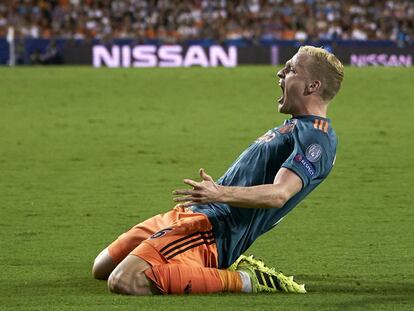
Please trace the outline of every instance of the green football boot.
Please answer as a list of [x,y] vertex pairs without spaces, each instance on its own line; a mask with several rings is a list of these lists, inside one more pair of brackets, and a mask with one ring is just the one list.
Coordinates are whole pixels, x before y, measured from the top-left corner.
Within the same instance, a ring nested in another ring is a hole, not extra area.
[[[247,260],[248,257],[244,255],[240,255],[236,261],[230,266],[226,269],[230,271],[236,271],[239,264],[242,260]],[[253,258],[253,255],[248,256]]]
[[247,256],[241,255],[228,269],[232,271],[244,271],[249,275],[252,282],[253,293],[266,292],[277,292],[300,293],[307,293],[303,284],[299,284],[294,281],[292,276],[288,277],[272,268],[266,267],[263,261],[256,259],[252,256]]

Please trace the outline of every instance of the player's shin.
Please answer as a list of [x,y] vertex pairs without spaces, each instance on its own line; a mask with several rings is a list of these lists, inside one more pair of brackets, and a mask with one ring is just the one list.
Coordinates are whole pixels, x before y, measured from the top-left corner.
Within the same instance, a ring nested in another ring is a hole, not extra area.
[[193,293],[197,294],[204,293],[233,292],[240,292],[247,287],[243,283],[242,278],[239,272],[200,267],[190,267],[186,265],[178,264],[167,264],[165,265],[153,266],[145,271],[145,275],[150,279],[161,293],[166,294],[188,294]]

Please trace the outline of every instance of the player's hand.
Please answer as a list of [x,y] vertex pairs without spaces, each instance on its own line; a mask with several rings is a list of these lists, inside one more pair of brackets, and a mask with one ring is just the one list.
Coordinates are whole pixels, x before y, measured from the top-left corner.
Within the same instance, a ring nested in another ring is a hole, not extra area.
[[190,179],[184,179],[184,183],[192,187],[192,189],[185,189],[177,190],[173,191],[173,195],[180,195],[174,199],[174,201],[179,203],[180,206],[184,207],[188,207],[197,204],[203,204],[212,202],[216,202],[220,201],[221,191],[221,186],[217,185],[214,181],[210,175],[209,175],[201,168],[199,172],[202,182],[197,182]]

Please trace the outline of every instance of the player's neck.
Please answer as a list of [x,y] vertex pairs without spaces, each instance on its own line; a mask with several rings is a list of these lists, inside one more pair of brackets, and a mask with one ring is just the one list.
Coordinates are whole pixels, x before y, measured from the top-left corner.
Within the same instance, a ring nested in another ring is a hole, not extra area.
[[300,107],[299,108],[296,112],[291,114],[294,117],[299,116],[310,115],[317,116],[325,118],[327,117],[327,110],[328,104],[320,101],[312,100],[305,104]]

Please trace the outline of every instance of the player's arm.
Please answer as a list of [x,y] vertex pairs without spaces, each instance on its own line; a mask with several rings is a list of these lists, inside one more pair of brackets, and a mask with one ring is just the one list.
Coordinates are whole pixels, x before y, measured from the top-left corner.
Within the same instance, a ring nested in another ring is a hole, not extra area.
[[276,176],[273,184],[268,184],[249,187],[240,187],[222,186],[215,183],[211,176],[205,173],[204,169],[200,169],[201,182],[197,182],[187,178],[183,182],[193,187],[193,189],[176,190],[172,194],[181,195],[173,200],[185,207],[197,204],[202,204],[214,202],[226,203],[233,206],[248,208],[281,208],[292,197],[302,189],[302,181],[300,177],[290,170],[282,167],[278,172]]

